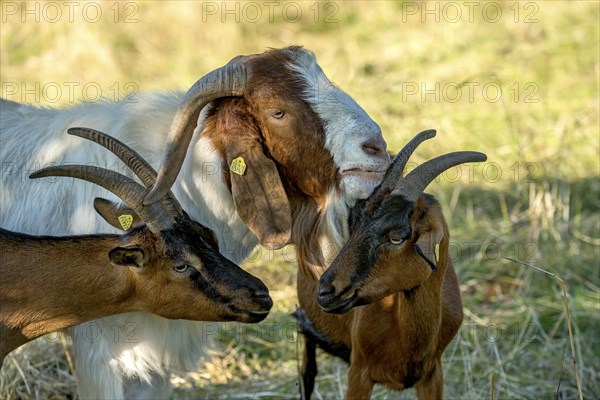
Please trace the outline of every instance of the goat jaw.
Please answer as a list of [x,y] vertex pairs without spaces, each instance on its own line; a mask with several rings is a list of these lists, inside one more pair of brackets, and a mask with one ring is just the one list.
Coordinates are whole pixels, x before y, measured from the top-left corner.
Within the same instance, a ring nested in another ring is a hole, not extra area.
[[360,199],[364,199],[371,195],[375,188],[382,180],[386,170],[385,167],[375,168],[366,168],[354,167],[341,170],[340,172],[341,178],[341,185],[343,190],[350,199],[355,201]]

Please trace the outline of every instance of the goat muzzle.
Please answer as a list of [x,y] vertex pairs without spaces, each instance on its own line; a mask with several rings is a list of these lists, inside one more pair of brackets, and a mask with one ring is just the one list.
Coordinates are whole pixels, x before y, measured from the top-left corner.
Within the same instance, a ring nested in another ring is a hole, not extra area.
[[355,306],[356,306],[359,298],[358,291],[351,286],[346,288],[337,294],[334,286],[326,280],[320,279],[317,289],[317,302],[320,308],[325,312],[339,314],[347,312]]
[[229,309],[235,314],[237,321],[244,322],[254,323],[259,322],[265,319],[269,313],[273,305],[273,301],[266,289],[258,289],[252,293],[248,300],[236,301],[229,305]]

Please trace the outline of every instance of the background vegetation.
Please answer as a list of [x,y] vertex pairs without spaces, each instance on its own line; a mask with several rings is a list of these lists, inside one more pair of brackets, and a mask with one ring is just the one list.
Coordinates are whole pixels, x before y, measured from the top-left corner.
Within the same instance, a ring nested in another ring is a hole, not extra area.
[[[466,3],[381,1],[240,3],[234,2],[103,2],[98,16],[95,3],[27,2],[1,1],[0,76],[3,97],[48,106],[64,106],[86,99],[134,99],[136,91],[184,89],[206,72],[222,65],[235,56],[298,43],[314,51],[327,75],[353,96],[381,126],[390,149],[396,150],[415,133],[427,128],[437,128],[439,138],[420,149],[414,160],[419,162],[441,153],[465,148],[486,152],[490,161],[473,169],[453,170],[427,189],[441,200],[452,232],[452,253],[461,284],[466,316],[462,331],[445,352],[446,397],[455,399],[508,398],[578,398],[561,289],[550,276],[500,258],[514,257],[560,275],[567,284],[576,359],[584,398],[600,398],[599,287],[600,210],[599,153],[599,2],[591,1],[476,2],[475,6]],[[244,267],[267,282],[276,303],[271,316],[257,326],[226,324],[215,326],[219,349],[193,373],[173,377],[176,398],[284,398],[297,396],[299,345],[290,313],[296,307],[293,249],[272,253],[259,248]],[[26,346],[7,357],[0,378],[0,398],[73,398],[76,385],[68,363],[69,345],[53,335]],[[320,353],[316,398],[340,398],[346,386],[346,365]],[[399,393],[377,388],[375,398],[411,398],[414,392]]]

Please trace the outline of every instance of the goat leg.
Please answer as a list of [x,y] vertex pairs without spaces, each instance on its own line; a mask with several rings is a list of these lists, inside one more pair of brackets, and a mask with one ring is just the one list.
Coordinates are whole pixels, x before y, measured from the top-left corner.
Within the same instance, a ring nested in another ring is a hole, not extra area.
[[370,398],[374,384],[374,383],[370,377],[368,370],[360,367],[361,363],[352,360],[348,375],[348,387],[346,397],[347,400],[365,400]]
[[317,374],[316,351],[316,342],[311,338],[303,334],[304,342],[304,347],[303,358],[301,368],[302,385],[300,389],[301,399],[306,400],[310,400],[314,387],[315,378]]

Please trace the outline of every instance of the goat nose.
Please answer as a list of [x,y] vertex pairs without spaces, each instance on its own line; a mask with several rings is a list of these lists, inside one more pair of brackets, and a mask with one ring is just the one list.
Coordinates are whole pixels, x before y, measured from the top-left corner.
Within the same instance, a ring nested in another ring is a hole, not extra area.
[[328,300],[335,296],[335,290],[334,286],[329,283],[322,280],[321,280],[318,285],[317,293],[319,302],[327,303],[327,299]]
[[386,153],[386,146],[387,146],[385,141],[381,135],[376,135],[368,140],[362,143],[362,149],[366,154],[376,156],[381,155]]
[[273,304],[272,299],[269,294],[267,290],[263,289],[259,289],[259,290],[254,291],[252,295],[253,299],[254,300],[260,303],[266,308],[271,308]]

